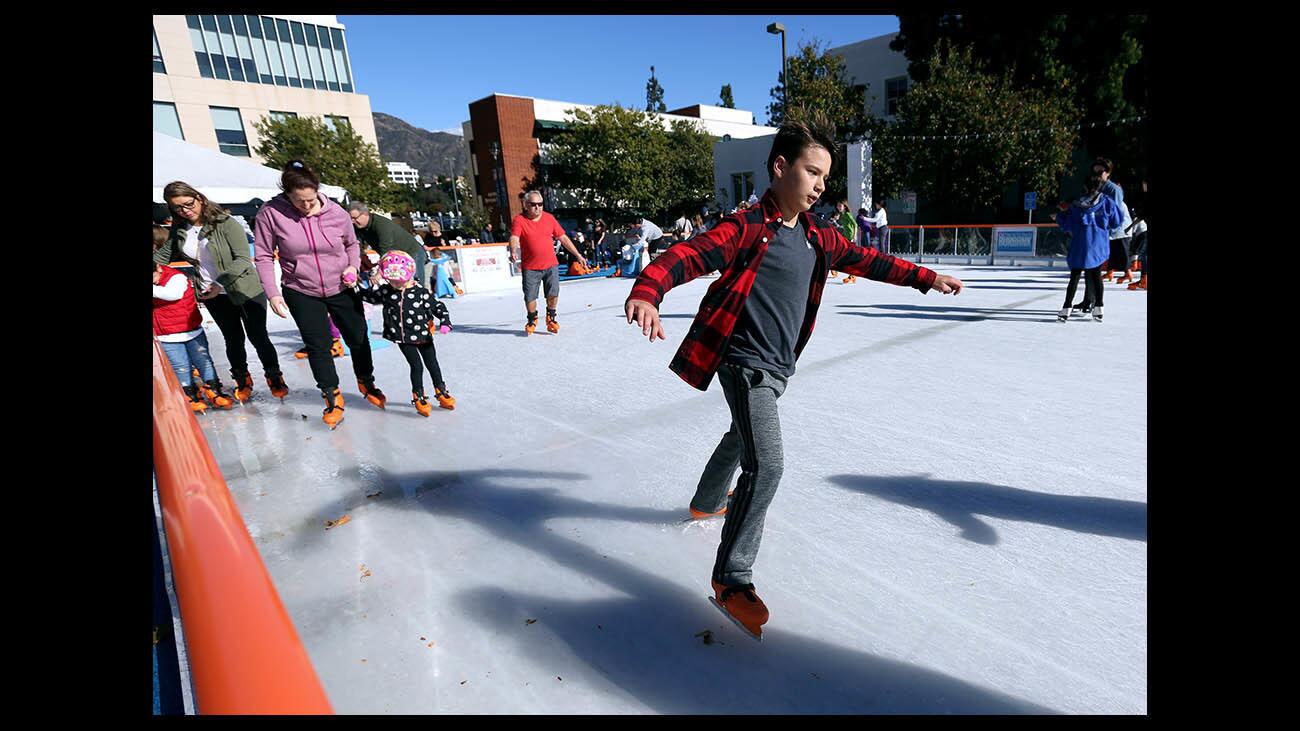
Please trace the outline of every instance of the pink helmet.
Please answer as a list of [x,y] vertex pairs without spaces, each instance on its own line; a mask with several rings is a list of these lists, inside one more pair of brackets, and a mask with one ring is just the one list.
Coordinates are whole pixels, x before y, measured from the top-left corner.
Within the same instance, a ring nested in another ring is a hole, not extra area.
[[415,275],[415,261],[408,253],[394,248],[383,255],[379,264],[382,276],[395,286],[401,286],[412,280]]

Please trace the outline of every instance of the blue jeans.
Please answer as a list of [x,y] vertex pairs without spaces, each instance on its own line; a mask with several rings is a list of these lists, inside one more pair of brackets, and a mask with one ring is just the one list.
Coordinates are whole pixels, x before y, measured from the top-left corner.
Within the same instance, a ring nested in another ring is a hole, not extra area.
[[197,367],[204,382],[211,382],[217,379],[215,367],[208,351],[209,344],[205,333],[201,331],[198,336],[188,341],[175,343],[171,342],[161,342],[162,348],[182,387],[191,385],[191,369]]

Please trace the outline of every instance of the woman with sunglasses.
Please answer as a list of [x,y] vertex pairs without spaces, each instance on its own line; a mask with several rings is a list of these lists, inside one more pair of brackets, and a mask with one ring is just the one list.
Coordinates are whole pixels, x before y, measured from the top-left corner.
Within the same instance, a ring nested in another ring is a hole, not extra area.
[[[254,261],[272,310],[281,318],[291,314],[308,349],[308,362],[326,405],[322,420],[333,430],[343,418],[343,400],[331,351],[332,340],[328,321],[332,319],[351,352],[353,368],[362,395],[374,405],[383,409],[387,397],[375,386],[373,362],[360,295],[355,288],[360,264],[360,247],[351,218],[342,206],[319,193],[320,181],[312,169],[297,159],[285,166],[279,185],[284,192],[267,202],[257,213],[254,229]],[[276,282],[274,263],[278,251],[282,282]]]
[[184,181],[174,181],[165,186],[163,196],[174,218],[167,241],[153,253],[155,263],[165,265],[173,261],[185,261],[191,264],[191,277],[197,297],[207,308],[222,333],[235,387],[234,395],[242,403],[252,398],[253,382],[249,372],[245,338],[251,341],[262,365],[268,386],[275,397],[282,399],[288,394],[275,348],[270,339],[266,326],[268,301],[251,258],[248,240],[242,226],[226,211]]

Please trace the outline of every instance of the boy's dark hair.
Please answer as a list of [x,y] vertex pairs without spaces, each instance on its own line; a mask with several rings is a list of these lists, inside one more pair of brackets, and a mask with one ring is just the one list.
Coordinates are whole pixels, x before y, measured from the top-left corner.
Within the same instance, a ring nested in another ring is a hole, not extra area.
[[1092,164],[1092,167],[1102,166],[1107,174],[1114,175],[1114,168],[1113,163],[1110,159],[1103,157],[1096,157]]
[[156,251],[160,248],[167,242],[169,235],[168,229],[156,223],[153,226],[153,250]]
[[787,162],[792,163],[802,155],[805,149],[811,146],[819,146],[827,150],[832,159],[832,165],[838,151],[838,146],[834,139],[830,125],[826,123],[824,114],[812,113],[804,120],[790,120],[782,123],[774,139],[767,161],[768,175],[774,178],[774,162],[778,156],[784,157]]
[[1102,181],[1099,174],[1092,172],[1084,179],[1084,192],[1086,196],[1091,196],[1097,193],[1100,189],[1102,185]]
[[305,188],[319,189],[320,182],[315,172],[301,160],[291,160],[283,170],[280,183],[281,190],[287,192],[293,190]]

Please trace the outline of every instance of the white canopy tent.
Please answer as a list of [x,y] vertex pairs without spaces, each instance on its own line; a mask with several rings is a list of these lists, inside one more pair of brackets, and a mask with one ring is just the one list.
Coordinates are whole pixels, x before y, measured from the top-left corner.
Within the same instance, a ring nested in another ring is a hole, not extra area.
[[[153,132],[153,203],[163,203],[163,189],[170,182],[178,180],[188,183],[214,202],[225,205],[246,203],[254,199],[269,200],[281,192],[278,185],[281,171],[177,139],[159,132]],[[344,188],[322,183],[319,191],[340,203],[348,193]]]

